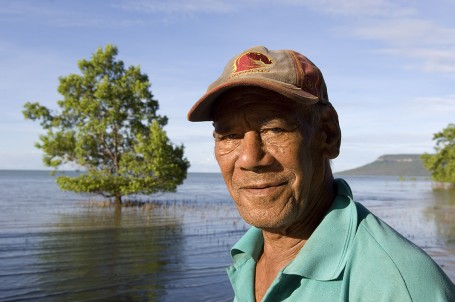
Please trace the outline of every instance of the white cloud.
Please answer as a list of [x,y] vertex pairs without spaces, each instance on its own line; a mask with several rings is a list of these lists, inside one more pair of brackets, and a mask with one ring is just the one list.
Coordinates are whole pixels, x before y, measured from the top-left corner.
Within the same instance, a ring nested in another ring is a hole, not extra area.
[[370,17],[372,16],[403,17],[415,14],[415,9],[405,5],[410,1],[401,1],[401,2],[385,0],[349,0],[345,1],[333,0],[321,0],[317,1],[309,0],[249,0],[238,1],[216,0],[140,0],[128,1],[126,0],[116,6],[125,10],[157,13],[176,14],[209,13],[227,13],[238,10],[245,9],[253,9],[256,7],[266,8],[270,5],[274,5],[296,7],[306,7],[314,10],[320,12],[333,15]]
[[455,27],[441,24],[438,16],[418,8],[417,4],[412,1],[402,0],[397,1],[383,0],[348,0],[344,1],[334,0],[322,0],[318,1],[302,0],[283,0],[279,3],[297,6],[304,6],[319,12],[342,18],[342,24],[335,25],[334,31],[343,36],[347,36],[383,43],[377,48],[378,53],[413,59],[411,68],[430,73],[440,73],[452,76],[455,72]]
[[342,29],[338,29],[339,34],[345,35],[347,33],[355,37],[365,40],[376,41],[383,44],[376,49],[377,53],[412,59],[410,68],[416,70],[431,73],[439,73],[451,76],[455,73],[455,27],[449,27],[438,24],[434,17],[433,20],[421,18],[414,17],[410,18],[383,18],[353,22],[344,25]]
[[440,96],[434,97],[420,97],[413,100],[407,103],[407,107],[415,111],[424,112],[425,114],[429,114],[433,113],[441,115],[448,115],[455,116],[455,95],[447,95],[449,96],[438,97]]
[[[15,1],[5,2],[5,0],[0,8],[0,15],[3,22],[13,21],[14,22],[24,22],[32,20],[42,20],[43,22],[55,24],[61,20],[64,22],[73,22],[77,17],[74,11],[66,11],[60,8],[56,5],[44,5],[40,6],[28,1]],[[82,16],[78,16],[80,20],[79,23],[87,22],[85,18],[80,18]],[[91,26],[93,22],[89,22]]]
[[[0,7],[0,22],[5,23],[18,23],[34,21],[36,23],[46,24],[58,27],[80,27],[85,28],[102,27],[106,28],[115,27],[127,27],[141,25],[145,25],[142,20],[127,18],[128,17],[117,18],[111,17],[107,14],[98,14],[93,10],[83,10],[84,6],[81,8],[68,9],[58,3],[50,3],[50,5],[36,5],[36,3],[29,1],[3,1]],[[110,4],[106,4],[104,8],[106,10],[111,8]]]
[[450,47],[432,48],[426,46],[420,47],[404,47],[400,48],[398,47],[378,50],[378,52],[381,53],[404,57],[417,59],[420,63],[410,67],[411,69],[415,69],[431,73],[439,73],[451,75],[453,77],[455,73],[455,45]]
[[34,16],[38,15],[51,17],[60,13],[52,9],[47,6],[42,6],[27,2],[28,1],[3,1],[0,7],[0,14],[7,17],[10,16]]
[[126,1],[116,6],[125,10],[146,12],[153,13],[180,14],[207,13],[222,13],[229,12],[233,10],[232,2],[220,0],[153,0],[149,1],[145,0],[137,0],[133,1]]
[[352,16],[361,18],[374,16],[399,17],[408,16],[415,13],[415,9],[405,6],[408,1],[401,1],[401,3],[396,3],[399,1],[377,0],[347,0],[343,1],[335,0],[324,0],[314,1],[306,0],[302,1],[296,0],[281,0],[280,3],[294,5],[303,5],[328,14],[346,16]]
[[455,28],[449,28],[438,25],[432,21],[413,18],[407,18],[398,20],[390,19],[385,19],[369,24],[362,24],[364,25],[353,29],[353,34],[361,38],[378,40],[397,45],[410,46],[433,45],[435,46],[454,45],[455,37]]

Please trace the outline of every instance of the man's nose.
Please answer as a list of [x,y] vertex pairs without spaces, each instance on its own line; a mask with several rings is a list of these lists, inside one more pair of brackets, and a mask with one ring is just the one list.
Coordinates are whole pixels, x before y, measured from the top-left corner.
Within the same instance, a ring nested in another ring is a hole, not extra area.
[[274,161],[273,156],[267,152],[266,147],[263,143],[260,134],[256,131],[249,131],[244,134],[240,148],[238,158],[236,162],[236,166],[242,169],[247,170],[256,170],[262,167],[271,165]]

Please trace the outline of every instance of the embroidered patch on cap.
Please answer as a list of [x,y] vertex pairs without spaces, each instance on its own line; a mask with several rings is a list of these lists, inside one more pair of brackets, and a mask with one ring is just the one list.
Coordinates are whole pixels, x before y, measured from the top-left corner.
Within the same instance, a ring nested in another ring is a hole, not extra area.
[[233,70],[231,77],[237,76],[241,74],[253,72],[266,72],[266,69],[272,65],[273,61],[266,55],[262,53],[258,52],[248,52],[243,54],[236,59],[234,63]]

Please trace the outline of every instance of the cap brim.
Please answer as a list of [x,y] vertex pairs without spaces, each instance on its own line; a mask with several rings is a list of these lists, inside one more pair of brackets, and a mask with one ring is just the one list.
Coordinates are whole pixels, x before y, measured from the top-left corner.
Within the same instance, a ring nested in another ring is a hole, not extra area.
[[244,78],[243,79],[231,80],[208,91],[195,103],[188,113],[187,117],[189,121],[195,122],[202,121],[212,121],[212,107],[214,104],[216,99],[224,92],[235,87],[250,86],[257,87],[276,92],[288,98],[297,102],[310,105],[318,102],[319,98],[293,85],[270,79]]

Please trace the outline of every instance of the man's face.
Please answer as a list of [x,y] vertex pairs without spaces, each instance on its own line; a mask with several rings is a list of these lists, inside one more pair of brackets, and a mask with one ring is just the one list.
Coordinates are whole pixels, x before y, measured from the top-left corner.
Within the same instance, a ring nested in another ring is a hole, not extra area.
[[317,205],[312,197],[315,185],[321,181],[320,173],[315,172],[320,166],[320,158],[312,131],[305,131],[309,126],[299,118],[297,105],[281,99],[278,95],[261,92],[255,89],[249,90],[242,89],[240,93],[233,92],[223,95],[220,99],[214,113],[214,121],[215,155],[228,189],[237,206],[240,214],[246,222],[260,228],[267,229],[286,229],[303,221],[313,213]]

